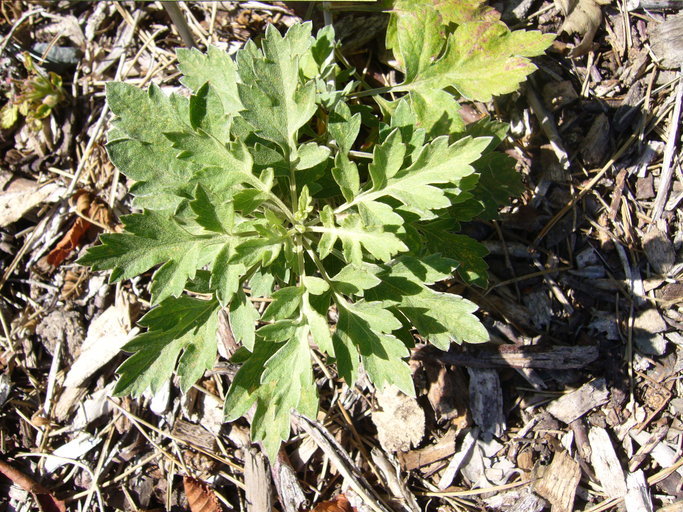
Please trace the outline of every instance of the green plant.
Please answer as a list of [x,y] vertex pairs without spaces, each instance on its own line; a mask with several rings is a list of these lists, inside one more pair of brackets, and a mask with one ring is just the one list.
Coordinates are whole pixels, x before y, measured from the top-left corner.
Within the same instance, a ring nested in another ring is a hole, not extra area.
[[25,117],[26,121],[32,128],[37,130],[42,127],[42,120],[50,115],[54,107],[65,99],[65,95],[62,85],[62,78],[54,72],[45,73],[37,67],[28,53],[23,53],[24,65],[28,75],[25,81],[14,80],[15,84],[19,91],[16,96],[8,98],[8,102],[0,110],[0,127],[7,129],[12,127],[18,119],[19,114]]
[[[231,358],[242,365],[231,385],[224,408],[229,421],[244,415],[255,403],[251,434],[272,454],[289,434],[290,410],[314,417],[318,406],[311,351],[316,350],[352,385],[363,368],[374,385],[395,384],[406,393],[414,393],[410,369],[404,360],[413,344],[413,331],[443,350],[453,341],[476,343],[489,339],[469,300],[430,287],[456,271],[469,283],[486,285],[485,249],[474,240],[456,233],[460,222],[493,210],[520,187],[510,159],[493,151],[505,132],[505,126],[485,120],[465,128],[450,102],[442,101],[446,117],[429,105],[428,95],[448,85],[438,70],[444,58],[454,67],[469,60],[450,56],[462,25],[452,30],[437,20],[436,31],[427,37],[449,37],[445,51],[435,39],[426,44],[406,40],[390,26],[389,39],[407,80],[395,89],[409,94],[390,102],[376,95],[382,114],[352,98],[358,84],[335,64],[333,31],[329,26],[312,38],[310,24],[293,25],[284,37],[270,25],[260,45],[250,41],[236,56],[236,62],[219,50],[177,52],[184,83],[193,93],[189,99],[175,94],[166,97],[155,85],[145,92],[123,83],[107,84],[107,101],[116,118],[109,133],[108,152],[115,165],[136,184],[130,189],[141,212],[124,217],[125,233],[105,235],[79,262],[97,269],[112,269],[111,281],[132,278],[158,265],[150,285],[153,308],[139,323],[148,329],[124,347],[133,354],[120,368],[116,392],[138,395],[150,387],[153,391],[176,372],[185,391],[215,362],[218,311],[226,308],[234,338],[243,346]],[[479,72],[508,61],[525,63],[525,74],[534,69],[527,59],[507,48],[508,59],[482,60]],[[505,92],[496,81],[476,87],[479,97]],[[550,40],[534,32],[536,53],[541,53]],[[262,314],[252,304],[261,298],[269,302]],[[393,27],[405,23],[397,12]],[[443,92],[457,105],[453,92]],[[357,150],[370,146],[372,153]]]

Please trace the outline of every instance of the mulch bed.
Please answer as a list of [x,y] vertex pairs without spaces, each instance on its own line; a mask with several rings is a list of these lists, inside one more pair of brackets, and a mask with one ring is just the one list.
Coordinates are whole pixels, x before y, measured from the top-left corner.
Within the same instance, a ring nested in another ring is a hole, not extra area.
[[[202,49],[211,43],[231,52],[272,23],[283,29],[305,16],[323,22],[319,4],[188,2],[175,5],[190,27],[183,39],[161,3],[105,2],[33,2],[9,0],[0,5],[0,103],[23,93],[39,73],[25,65],[24,52],[61,78],[65,94],[42,120],[23,115],[0,133],[0,461],[2,510],[271,510],[363,511],[478,510],[524,511],[683,510],[683,396],[680,377],[683,366],[683,227],[680,146],[682,37],[669,2],[629,2],[603,6],[584,0],[578,3],[588,14],[587,36],[562,34],[547,55],[536,60],[539,69],[520,92],[485,104],[466,104],[466,115],[474,119],[486,112],[512,126],[502,149],[516,159],[527,190],[493,222],[471,222],[462,228],[489,248],[490,283],[487,289],[470,288],[457,279],[438,285],[475,301],[493,340],[485,346],[454,347],[447,354],[420,344],[411,358],[418,397],[412,400],[390,390],[376,391],[369,385],[349,389],[331,372],[318,375],[322,404],[318,420],[294,416],[295,436],[269,465],[258,446],[250,444],[247,420],[223,424],[222,402],[235,369],[223,360],[184,396],[174,384],[136,400],[111,396],[120,347],[137,330],[136,321],[148,308],[148,276],[109,286],[106,276],[73,263],[101,232],[119,230],[118,217],[131,211],[128,184],[108,160],[103,146],[110,115],[104,101],[105,82],[118,79],[142,87],[154,81],[167,91],[179,87],[174,50],[192,40]],[[382,58],[383,16],[333,4],[333,21],[346,34],[343,50],[377,87],[391,74]],[[495,4],[509,24],[558,33],[565,17],[552,2],[499,2]]]

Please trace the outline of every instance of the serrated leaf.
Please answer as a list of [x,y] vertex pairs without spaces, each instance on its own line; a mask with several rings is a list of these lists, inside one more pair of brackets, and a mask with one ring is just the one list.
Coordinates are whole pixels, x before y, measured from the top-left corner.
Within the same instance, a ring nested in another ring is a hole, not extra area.
[[223,201],[212,192],[208,191],[199,183],[194,191],[194,198],[190,203],[190,207],[196,215],[196,222],[207,230],[219,233],[227,234],[232,232],[234,225],[235,215],[233,202],[229,200]]
[[298,321],[287,319],[279,320],[271,324],[265,325],[258,329],[257,333],[259,337],[270,342],[286,342],[294,336],[299,325]]
[[274,292],[272,296],[273,300],[263,314],[262,321],[265,322],[289,318],[301,306],[301,299],[305,290],[300,287],[286,287]]
[[477,21],[460,24],[449,37],[443,54],[428,67],[421,70],[410,79],[397,87],[397,91],[425,91],[453,87],[465,98],[477,101],[490,101],[494,95],[500,95],[515,91],[523,80],[536,69],[528,57],[541,54],[550,44],[555,37],[538,32],[510,31],[502,22]]
[[230,324],[235,341],[241,342],[243,346],[252,352],[255,341],[255,331],[256,323],[260,317],[259,313],[241,289],[239,289],[233,296],[229,308],[229,314]]
[[466,22],[475,21],[496,21],[500,19],[500,13],[490,6],[486,5],[486,0],[438,0],[433,3],[434,7],[440,15],[444,24],[453,23],[458,25]]
[[345,155],[350,151],[358,135],[361,125],[361,115],[358,113],[352,115],[349,107],[344,102],[339,102],[329,116],[328,123],[328,130],[332,139]]
[[301,325],[287,342],[281,344],[269,343],[276,351],[269,350],[255,354],[245,363],[236,376],[226,398],[226,413],[228,421],[240,416],[256,401],[256,408],[251,426],[253,439],[257,441],[261,440],[268,455],[273,460],[282,441],[289,437],[290,427],[290,413],[294,409],[310,417],[315,417],[318,405],[316,389],[314,384],[308,344],[309,328]]
[[191,97],[189,106],[190,112],[190,124],[195,131],[200,130],[211,135],[221,141],[228,141],[230,138],[231,118],[232,112],[224,112],[223,105],[221,99],[214,89],[209,87],[208,82],[196,92],[197,93]]
[[[422,147],[409,167],[397,172],[392,176],[382,175],[382,171],[387,168],[377,164],[373,178],[373,183],[386,183],[383,187],[376,189],[374,185],[371,190],[358,195],[351,204],[357,204],[387,196],[393,197],[420,214],[423,218],[429,218],[429,212],[448,207],[451,203],[445,192],[435,185],[448,183],[456,184],[463,178],[473,173],[475,169],[469,164],[477,159],[490,142],[488,138],[463,138],[448,146],[447,137],[439,137],[429,144]],[[382,146],[389,148],[401,144],[398,137],[392,136],[386,140]],[[377,150],[379,156],[384,153]],[[388,169],[393,172],[393,167]]]
[[373,155],[373,159],[368,168],[373,184],[372,191],[380,190],[387,186],[387,180],[393,178],[403,166],[406,155],[406,146],[402,143],[401,134],[398,129],[394,129],[384,142],[380,145],[376,146]]
[[341,293],[349,295],[357,295],[361,294],[363,290],[369,289],[379,284],[382,281],[375,275],[379,271],[379,267],[372,267],[368,265],[359,265],[349,264],[342,268],[332,279],[334,288]]
[[422,89],[420,90],[412,91],[406,96],[416,117],[416,126],[424,129],[429,137],[434,137],[462,132],[466,126],[460,115],[460,105],[453,95],[443,90],[437,89]]
[[399,69],[405,73],[405,82],[410,82],[431,66],[433,57],[439,54],[443,45],[445,30],[441,25],[441,20],[439,14],[429,1],[423,0],[414,1],[396,0],[394,4],[386,35],[386,47],[393,50],[399,64]]
[[447,220],[420,226],[425,233],[426,243],[431,251],[437,252],[457,262],[457,273],[467,282],[482,287],[486,287],[488,283],[487,272],[488,266],[484,259],[488,252],[482,244],[471,238],[464,235],[452,233],[447,229]]
[[335,165],[332,170],[332,174],[344,197],[348,201],[352,201],[358,193],[360,188],[360,179],[357,164],[352,161],[343,153],[339,153],[335,159]]
[[451,341],[474,343],[481,343],[489,340],[488,332],[473,313],[478,308],[473,303],[457,295],[438,292],[427,287],[424,283],[445,277],[443,270],[435,272],[434,264],[440,264],[448,269],[448,262],[440,262],[438,258],[426,263],[411,257],[404,257],[391,266],[383,273],[379,275],[382,283],[365,294],[368,299],[395,303],[397,309],[407,317],[419,333],[440,349],[447,350]]
[[480,175],[477,185],[472,191],[473,196],[483,204],[484,210],[480,216],[488,220],[496,217],[499,208],[503,205],[508,203],[510,197],[519,196],[524,190],[520,175],[515,169],[515,160],[506,154],[498,152],[491,152],[484,155],[477,161],[475,166]]
[[410,368],[401,358],[408,355],[408,350],[399,339],[388,333],[401,327],[401,322],[378,303],[358,302],[354,304],[345,303],[339,310],[339,318],[333,339],[335,353],[340,374],[349,383],[355,382],[360,360],[371,379],[379,388],[392,382],[407,394],[414,395]]
[[320,278],[313,276],[303,276],[302,281],[304,286],[308,292],[314,295],[320,295],[324,293],[329,290],[329,284],[324,280]]
[[123,217],[126,233],[101,235],[102,244],[92,248],[79,260],[79,264],[90,265],[95,269],[112,269],[111,282],[127,279],[140,274],[157,265],[163,264],[155,273],[152,286],[152,303],[155,304],[168,297],[180,295],[188,279],[192,279],[197,269],[208,263],[213,254],[207,250],[221,243],[221,238],[211,237],[192,233],[189,226],[182,226],[168,213],[146,210],[141,214],[135,214]]
[[318,346],[320,350],[333,357],[334,357],[334,351],[330,326],[326,316],[330,303],[329,295],[313,297],[309,295],[304,295],[302,303],[302,316],[309,327],[313,340]]
[[309,169],[324,162],[330,155],[330,149],[325,146],[321,146],[314,143],[306,143],[301,146],[298,151],[298,161],[295,166],[295,170],[302,170]]
[[216,92],[222,103],[224,113],[229,115],[238,111],[242,108],[237,89],[237,81],[238,77],[233,60],[227,53],[213,46],[209,46],[205,54],[196,49],[180,49],[176,50],[179,64],[179,68],[183,75],[181,82],[196,93],[204,84],[209,83],[212,89]]
[[222,305],[228,305],[233,299],[234,294],[239,290],[242,278],[247,270],[247,266],[241,263],[232,261],[235,254],[235,248],[233,243],[227,243],[221,247],[213,263],[211,282],[212,289],[216,291],[216,295]]
[[239,95],[244,108],[242,116],[255,130],[258,135],[279,145],[286,155],[296,151],[294,139],[295,133],[315,114],[315,85],[312,81],[301,85],[299,79],[299,59],[310,49],[312,41],[310,23],[292,26],[283,38],[273,25],[268,25],[262,44],[262,51],[252,48],[238,55],[239,72],[243,83],[238,84]]
[[363,249],[381,261],[387,261],[397,253],[407,250],[405,245],[395,234],[385,231],[380,226],[364,226],[360,216],[356,214],[350,214],[343,218],[340,226],[330,225],[319,227],[315,230],[334,240],[341,239],[344,257],[347,262],[359,265],[363,262]]
[[203,375],[204,371],[212,367],[216,356],[217,302],[196,299],[184,296],[177,298],[169,298],[145,315],[139,322],[149,329],[124,346],[124,351],[135,352],[117,370],[120,376],[114,393],[139,395],[149,388],[153,393],[172,376],[177,363],[177,374],[180,379],[181,389],[185,392]]
[[191,129],[189,125],[189,110],[185,118],[180,110],[188,110],[188,100],[175,96],[171,98],[166,96],[155,86],[151,86],[147,92],[123,83],[112,82],[107,84],[107,103],[116,117],[108,137],[107,151],[113,163],[128,177],[138,182],[133,190],[137,198],[137,204],[144,202],[145,206],[158,209],[173,208],[182,200],[177,196],[179,191],[191,189],[191,177],[201,168],[193,161],[176,159],[177,152],[163,133],[169,131],[183,132]]

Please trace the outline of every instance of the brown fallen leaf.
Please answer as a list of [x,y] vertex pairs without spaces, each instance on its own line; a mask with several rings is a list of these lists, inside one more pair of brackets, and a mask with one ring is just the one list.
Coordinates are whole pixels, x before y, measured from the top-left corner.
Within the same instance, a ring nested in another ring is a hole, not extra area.
[[80,217],[79,217],[53,250],[47,255],[47,261],[51,266],[56,267],[60,265],[78,246],[90,227],[91,223]]
[[566,18],[559,32],[576,33],[583,36],[581,42],[571,50],[570,57],[578,57],[588,52],[593,42],[593,39],[602,21],[602,15],[601,6],[610,4],[612,0],[556,0],[556,3]]
[[111,227],[111,217],[108,208],[100,199],[88,192],[83,190],[78,190],[70,199],[70,203],[82,217],[77,218],[75,222],[53,250],[47,255],[46,259],[48,264],[53,267],[59,266],[80,244],[82,239],[93,224],[87,219],[91,219],[100,227]]
[[222,512],[222,508],[214,491],[206,483],[186,475],[183,479],[185,492],[191,512]]
[[357,512],[357,509],[351,506],[348,499],[344,494],[340,494],[331,500],[319,503],[311,512]]
[[24,490],[31,493],[39,503],[43,511],[48,512],[66,512],[66,507],[64,502],[54,497],[49,490],[29,476],[0,459],[0,472],[13,482]]

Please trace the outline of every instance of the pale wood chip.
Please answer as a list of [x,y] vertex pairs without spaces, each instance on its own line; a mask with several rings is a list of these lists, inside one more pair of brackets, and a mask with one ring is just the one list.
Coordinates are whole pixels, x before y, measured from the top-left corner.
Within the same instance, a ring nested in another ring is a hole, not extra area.
[[609,392],[606,387],[606,382],[604,378],[600,378],[583,385],[582,387],[551,402],[547,408],[548,412],[561,421],[568,424],[579,418],[591,410],[607,402],[609,398]]
[[593,467],[603,489],[610,498],[623,498],[627,491],[624,473],[617,456],[608,433],[605,429],[598,427],[594,427],[589,430],[588,435],[592,453],[591,460]]
[[565,451],[555,453],[552,463],[545,470],[542,477],[534,483],[534,491],[549,501],[552,506],[552,512],[571,512],[573,509],[573,505],[577,488],[581,477],[581,471],[578,463]]
[[273,504],[273,488],[268,469],[268,464],[265,456],[254,447],[250,447],[244,450],[244,479],[247,508],[248,512],[256,512],[272,510]]
[[653,507],[647,483],[642,469],[633,473],[629,473],[626,478],[627,488],[628,490],[624,500],[627,512],[653,512]]

